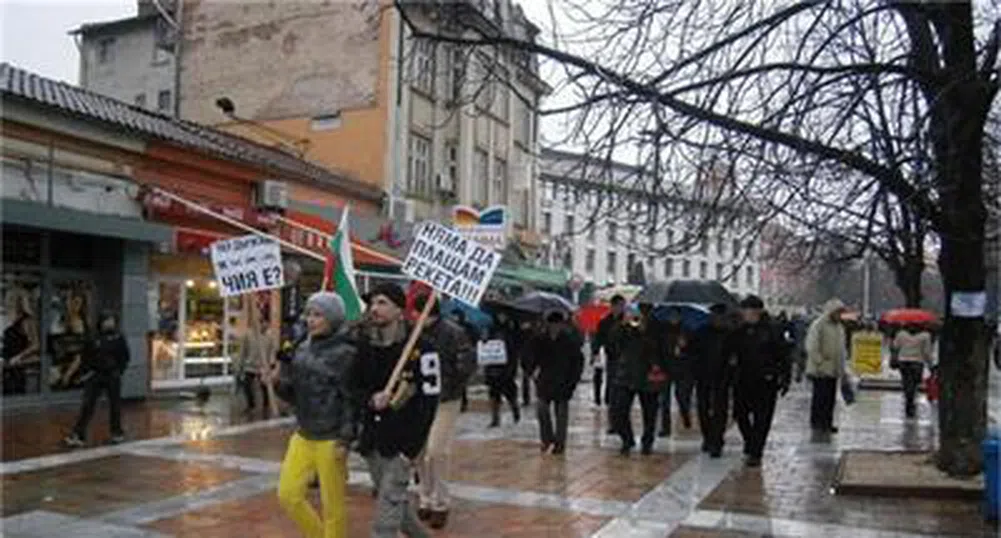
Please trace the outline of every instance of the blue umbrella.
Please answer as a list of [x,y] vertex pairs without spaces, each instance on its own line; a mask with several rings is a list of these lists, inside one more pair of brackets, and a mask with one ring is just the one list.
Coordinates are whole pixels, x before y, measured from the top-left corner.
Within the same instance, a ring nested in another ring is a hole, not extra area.
[[440,308],[442,315],[448,317],[455,317],[457,312],[462,312],[467,322],[476,327],[480,332],[487,332],[492,325],[492,317],[487,313],[480,309],[468,305],[460,301],[452,299],[442,300]]
[[685,331],[692,333],[696,332],[708,324],[710,314],[708,306],[692,303],[660,303],[655,306],[652,313],[652,317],[656,320],[661,321],[666,321],[670,309],[675,309],[680,312],[682,326]]

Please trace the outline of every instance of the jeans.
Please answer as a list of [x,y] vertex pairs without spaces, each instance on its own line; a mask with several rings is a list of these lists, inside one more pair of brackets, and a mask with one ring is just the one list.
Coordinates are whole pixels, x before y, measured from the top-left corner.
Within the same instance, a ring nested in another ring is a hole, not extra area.
[[446,402],[441,402],[438,406],[434,420],[431,426],[423,453],[418,457],[418,473],[420,480],[420,507],[438,511],[447,511],[449,503],[448,491],[445,479],[448,473],[451,445],[460,411],[460,399]]
[[767,442],[767,438],[771,425],[778,395],[777,389],[764,380],[748,380],[738,384],[736,391],[735,411],[736,419],[744,437],[744,453],[751,457],[760,459]]
[[[565,400],[544,400],[540,398],[537,403],[537,412],[540,429],[540,437],[543,444],[547,446],[554,445],[557,449],[562,450],[566,445],[568,425],[568,420],[569,402]],[[552,408],[555,408],[555,431],[553,425]]]
[[430,534],[417,519],[410,506],[408,489],[412,468],[410,462],[400,455],[387,457],[375,452],[366,457],[372,479],[378,491],[371,538],[397,538],[399,531],[411,538],[429,538]]
[[242,376],[241,384],[247,404],[249,410],[256,408],[255,388],[259,387],[261,391],[264,409],[268,409],[269,403],[269,398],[267,388],[264,383],[259,381],[257,372],[245,372]]
[[811,407],[810,422],[813,429],[822,430],[829,430],[833,427],[834,411],[838,386],[838,379],[835,377],[812,377],[813,389],[811,403]]
[[80,415],[73,430],[76,436],[85,440],[89,423],[93,416],[97,402],[103,392],[107,393],[109,401],[109,415],[110,432],[112,436],[121,436],[123,432],[121,422],[121,377],[116,373],[95,373],[86,383],[83,395],[83,402]]
[[[296,524],[303,535],[308,538],[346,538],[348,534],[346,507],[347,483],[347,469],[346,454],[335,450],[337,442],[332,440],[319,441],[308,440],[296,433],[290,438],[286,454],[281,466],[278,490],[279,502],[284,511]],[[318,475],[323,515],[322,521],[306,496],[309,480]]]
[[899,367],[901,375],[905,399],[905,411],[908,417],[915,415],[915,397],[922,380],[924,369],[924,364],[916,361],[901,361]]
[[631,413],[633,402],[638,395],[642,412],[643,430],[641,440],[643,447],[649,447],[653,445],[655,432],[659,393],[633,390],[626,387],[617,387],[613,412],[615,419],[614,423],[616,431],[620,436],[624,446],[632,446],[636,443],[632,426]]

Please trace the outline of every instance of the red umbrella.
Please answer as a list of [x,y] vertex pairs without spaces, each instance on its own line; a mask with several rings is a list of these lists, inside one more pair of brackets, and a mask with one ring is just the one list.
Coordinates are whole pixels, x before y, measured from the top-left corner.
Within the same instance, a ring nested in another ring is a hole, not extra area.
[[582,307],[577,313],[577,320],[578,324],[583,331],[589,334],[596,333],[599,322],[611,309],[608,304],[595,303]]
[[908,308],[896,309],[885,312],[880,318],[882,323],[897,324],[914,324],[935,323],[938,321],[938,317],[933,313],[922,309]]

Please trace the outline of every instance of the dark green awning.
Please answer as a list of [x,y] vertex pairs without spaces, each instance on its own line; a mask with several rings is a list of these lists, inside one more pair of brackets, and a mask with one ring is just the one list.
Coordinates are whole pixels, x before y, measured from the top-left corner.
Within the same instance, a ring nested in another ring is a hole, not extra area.
[[157,243],[170,242],[173,236],[172,227],[162,224],[53,206],[45,204],[20,200],[3,199],[0,208],[0,219],[5,224],[19,225],[45,229]]

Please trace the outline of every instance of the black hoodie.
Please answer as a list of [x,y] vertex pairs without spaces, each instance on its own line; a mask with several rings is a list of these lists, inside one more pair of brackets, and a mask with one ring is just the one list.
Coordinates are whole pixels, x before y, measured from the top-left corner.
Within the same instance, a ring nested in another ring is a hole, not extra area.
[[97,374],[110,375],[122,375],[130,362],[130,353],[125,338],[117,328],[117,319],[114,329],[107,331],[102,329],[95,340],[91,343],[91,348],[85,354],[86,360],[85,365],[87,369]]

